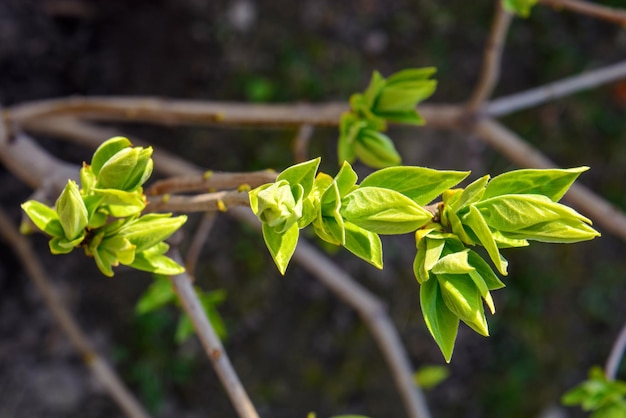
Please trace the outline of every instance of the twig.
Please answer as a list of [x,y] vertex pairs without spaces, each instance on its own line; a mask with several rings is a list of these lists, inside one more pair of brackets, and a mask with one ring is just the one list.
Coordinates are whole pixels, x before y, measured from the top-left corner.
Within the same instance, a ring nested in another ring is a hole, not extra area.
[[[486,142],[513,162],[523,167],[536,168],[546,168],[557,167],[554,163],[514,133],[492,119],[485,119],[478,122],[475,127],[475,132]],[[626,215],[606,200],[585,187],[574,184],[565,195],[565,199],[575,207],[609,232],[626,241]]]
[[85,364],[89,367],[96,377],[103,385],[120,408],[129,418],[148,418],[149,416],[111,367],[100,356],[92,347],[87,337],[67,308],[63,305],[53,288],[39,260],[32,249],[28,240],[22,236],[4,210],[0,209],[0,233],[13,249],[20,260],[24,268],[34,283],[57,324],[67,336],[73,346],[80,354]]
[[605,368],[605,375],[608,380],[615,380],[617,376],[618,369],[624,353],[626,349],[626,323],[622,328],[619,335],[614,344],[612,348],[608,359]]
[[[241,418],[258,418],[258,414],[239,379],[220,340],[208,319],[193,287],[193,281],[189,273],[185,273],[170,277],[171,281],[183,307],[193,324],[199,339],[235,409]],[[182,258],[179,253],[173,256],[178,262],[182,263]]]
[[193,235],[191,242],[187,250],[184,265],[186,269],[191,275],[192,278],[195,278],[195,272],[198,260],[202,249],[207,240],[214,223],[217,216],[216,212],[206,212],[203,216]]
[[299,127],[295,138],[294,145],[294,160],[299,163],[308,160],[308,154],[307,149],[314,130],[313,126],[309,124],[304,124]]
[[626,60],[616,64],[610,65],[603,68],[591,71],[575,76],[563,79],[556,82],[530,89],[523,92],[499,98],[494,100],[487,104],[484,110],[484,114],[488,116],[495,117],[509,114],[524,109],[533,107],[552,100],[618,80],[626,77]]
[[478,110],[491,95],[499,79],[504,44],[512,18],[512,14],[503,8],[500,0],[496,1],[496,13],[492,25],[490,34],[484,52],[482,69],[478,83],[467,105],[467,110],[474,114]]
[[161,195],[171,193],[175,193],[201,191],[212,191],[230,189],[237,189],[242,186],[246,185],[252,188],[275,181],[277,174],[272,170],[262,170],[264,171],[236,173],[207,172],[201,176],[183,176],[171,177],[154,183],[144,192],[148,195]]
[[[388,365],[405,407],[407,414],[410,418],[430,418],[431,416],[421,390],[415,383],[412,377],[412,368],[409,359],[395,328],[382,303],[373,295],[337,266],[319,251],[305,241],[301,239],[296,248],[293,259],[312,274],[332,291],[342,300],[358,312],[361,318],[370,330]],[[229,214],[260,230],[260,224],[257,218],[253,216],[249,210],[235,209]]]
[[577,13],[612,22],[626,27],[626,10],[595,4],[586,1],[576,0],[539,0],[539,3],[552,7],[557,10],[564,9],[568,9]]
[[[316,104],[291,104],[287,105],[267,104],[253,104],[167,99],[152,97],[78,97],[44,100],[21,104],[5,109],[6,121],[14,122],[24,129],[33,130],[50,124],[51,117],[71,116],[103,121],[141,122],[159,125],[191,125],[204,126],[208,125],[290,127],[306,124],[317,126],[337,126],[342,113],[348,110],[348,105],[344,102],[332,102]],[[421,104],[418,109],[430,127],[447,127],[457,122],[462,112],[458,106],[441,104]]]
[[236,206],[249,206],[248,192],[244,191],[223,191],[220,192],[201,194],[190,196],[174,196],[166,195],[149,197],[149,204],[146,208],[145,212],[166,212],[170,211],[179,212],[195,212],[218,211],[225,212],[228,208]]

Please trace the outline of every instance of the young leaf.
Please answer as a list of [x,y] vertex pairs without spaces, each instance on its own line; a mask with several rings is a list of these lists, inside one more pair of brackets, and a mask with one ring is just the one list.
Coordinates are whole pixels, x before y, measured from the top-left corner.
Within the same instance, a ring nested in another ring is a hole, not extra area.
[[397,165],[401,163],[401,158],[393,143],[389,137],[382,133],[371,129],[362,129],[359,133],[354,144],[354,151],[356,156],[364,163],[374,168],[383,168]]
[[386,168],[376,171],[365,178],[360,185],[362,187],[379,187],[394,190],[408,197],[420,205],[425,205],[429,203],[446,190],[456,185],[469,175],[469,172],[447,171],[442,171],[421,167],[402,166],[400,167],[392,167]]
[[432,214],[405,196],[395,191],[376,187],[360,187],[346,196],[342,200],[341,214],[346,220],[372,232],[383,234],[399,234],[412,232],[429,222],[432,218]]
[[152,148],[131,147],[133,148],[125,148],[119,151],[106,161],[99,171],[96,187],[103,188],[117,189],[127,191],[132,191],[141,186],[150,177],[153,167],[153,163],[151,158],[152,152]]
[[539,0],[501,0],[505,9],[510,12],[518,15],[525,18],[529,16],[532,8],[537,2]]
[[485,337],[489,335],[488,328],[485,316],[480,293],[471,279],[467,275],[441,274],[437,276],[441,291],[442,297],[448,309],[474,330]]
[[458,330],[459,320],[457,316],[449,310],[443,299],[439,285],[438,280],[428,280],[421,285],[420,292],[420,303],[425,323],[431,334],[442,352],[447,363],[449,363],[451,359]]
[[411,68],[402,70],[395,73],[390,76],[386,79],[386,84],[389,86],[394,86],[401,85],[407,82],[414,82],[428,79],[437,72],[436,67],[425,67],[423,68]]
[[273,259],[281,274],[284,275],[288,264],[295,250],[298,241],[299,231],[297,224],[294,224],[288,229],[282,233],[275,232],[274,229],[264,222],[262,226],[263,237]]
[[143,251],[136,253],[133,262],[129,266],[139,270],[145,271],[157,274],[170,276],[180,274],[184,272],[185,268],[172,259],[164,255],[163,254],[170,248],[165,242],[161,242]]
[[380,269],[383,269],[382,248],[382,244],[378,235],[365,229],[359,227],[349,222],[344,222],[345,238],[345,242],[344,247],[357,256],[367,262]]
[[487,185],[483,199],[494,197],[507,194],[536,194],[543,195],[549,198],[554,202],[558,202],[582,172],[586,171],[590,168],[585,166],[569,169],[527,169],[511,171],[494,177]]
[[91,164],[91,169],[96,176],[98,176],[103,165],[118,152],[124,149],[132,146],[131,142],[128,138],[118,136],[108,139],[99,146],[94,153]]
[[447,379],[450,373],[448,368],[444,366],[436,365],[431,365],[420,367],[414,374],[414,380],[417,385],[423,389],[428,390],[434,388],[446,379]]
[[366,105],[369,109],[373,109],[376,100],[386,84],[386,81],[378,71],[373,71],[372,77],[368,86],[363,95]]
[[95,193],[85,199],[95,200],[97,204],[96,208],[106,206],[105,211],[109,212],[111,216],[122,218],[139,214],[146,206],[145,198],[140,191],[135,191],[131,192],[115,189],[111,189],[93,188],[91,192]]
[[493,271],[487,262],[477,253],[470,249],[468,255],[468,261],[471,266],[475,268],[476,273],[480,275],[489,290],[496,290],[505,287],[505,285],[498,277]]
[[418,249],[414,263],[414,274],[420,283],[429,280],[429,272],[439,260],[444,248],[446,240],[442,239],[433,239],[427,236],[425,236],[418,241],[417,248]]
[[486,249],[492,261],[500,273],[507,276],[507,262],[501,255],[495,241],[488,224],[483,217],[480,211],[474,206],[470,206],[468,213],[463,216],[461,220],[463,224],[468,226],[474,233],[480,242]]
[[60,222],[63,229],[66,240],[73,240],[85,233],[85,228],[88,222],[88,213],[77,185],[73,180],[69,180],[56,202],[56,211]]
[[483,196],[485,192],[486,185],[489,180],[490,176],[486,175],[476,180],[467,186],[458,197],[458,199],[455,199],[454,204],[450,204],[450,209],[456,212],[465,207],[476,202],[480,201]]
[[468,262],[468,249],[463,251],[450,253],[438,259],[430,270],[435,274],[465,274],[474,270],[472,266]]
[[118,235],[127,239],[136,246],[136,252],[139,253],[166,239],[183,225],[187,219],[186,215],[171,217],[171,213],[159,214],[145,214],[139,218],[126,222],[118,231]]
[[30,200],[20,205],[30,219],[40,230],[53,237],[64,237],[65,235],[56,211],[44,204],[34,200]]
[[344,161],[341,168],[338,173],[335,177],[335,182],[336,182],[340,197],[343,197],[358,187],[356,184],[358,177],[356,173],[348,162]]
[[302,186],[303,190],[303,198],[307,197],[313,188],[314,180],[321,160],[318,156],[318,158],[294,165],[286,169],[277,176],[277,181],[285,180],[292,186],[298,184]]
[[170,280],[165,276],[155,275],[152,283],[141,296],[135,307],[135,312],[140,315],[159,309],[164,306],[175,301],[176,301],[176,295],[172,287]]
[[[300,219],[302,215],[302,196],[304,192],[303,186],[299,184],[290,185],[287,180],[278,180],[277,182],[261,186],[250,191],[249,195],[251,208],[253,212],[263,223],[275,229],[278,234],[288,229]],[[293,195],[295,190],[298,196]]]

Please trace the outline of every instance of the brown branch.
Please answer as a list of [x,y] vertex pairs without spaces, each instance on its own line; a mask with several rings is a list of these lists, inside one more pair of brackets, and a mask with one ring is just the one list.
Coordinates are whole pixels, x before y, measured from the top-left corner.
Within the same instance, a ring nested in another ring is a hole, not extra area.
[[9,244],[17,256],[39,292],[57,324],[67,336],[73,346],[80,354],[83,360],[125,414],[131,418],[148,418],[149,416],[112,368],[108,364],[92,347],[87,338],[75,319],[58,297],[52,285],[29,242],[17,229],[6,213],[0,209],[0,233]]
[[[485,119],[476,124],[475,131],[485,142],[504,155],[511,161],[523,167],[536,168],[551,168],[556,166],[553,162],[514,133],[492,119]],[[574,183],[565,196],[565,199],[575,207],[609,232],[626,241],[626,215],[606,200],[587,188]]]
[[204,212],[211,211],[215,212],[219,211],[224,212],[229,208],[237,206],[249,206],[248,192],[244,191],[223,191],[221,192],[209,193],[190,196],[172,196],[166,195],[149,197],[149,204],[146,208],[145,212]]
[[195,272],[198,260],[202,249],[208,238],[208,237],[217,217],[217,212],[206,212],[203,216],[193,235],[191,242],[186,252],[184,267],[190,273],[191,277],[195,279]]
[[[193,280],[188,272],[170,278],[184,310],[190,318],[198,337],[220,380],[230,399],[233,406],[241,418],[258,418],[258,414],[237,375],[220,340],[206,315],[201,303],[198,298],[193,286]],[[174,257],[179,264],[183,262],[181,255],[176,253]]]
[[294,142],[294,160],[298,163],[303,162],[309,160],[307,151],[309,143],[313,134],[314,130],[313,126],[308,124],[302,124],[298,129]]
[[608,380],[614,380],[617,378],[617,374],[621,360],[626,349],[626,323],[622,328],[612,348],[605,367],[605,375]]
[[496,13],[492,25],[490,34],[484,52],[482,69],[478,83],[467,105],[467,110],[474,114],[478,110],[491,95],[499,79],[504,44],[512,18],[512,14],[503,8],[501,1],[496,1]]
[[254,188],[267,183],[274,182],[277,175],[273,170],[264,170],[255,172],[229,173],[208,171],[201,176],[179,176],[157,181],[144,191],[146,195],[161,195],[171,193],[176,193],[233,189],[237,189],[243,186]]
[[488,116],[495,117],[512,113],[516,111],[537,106],[548,101],[554,100],[583,90],[592,88],[621,79],[626,78],[626,60],[612,65],[575,76],[564,79],[515,94],[499,98],[492,101],[487,104],[483,113]]
[[[337,126],[342,113],[349,109],[345,102],[334,102],[315,104],[289,104],[285,105],[228,103],[147,97],[73,97],[67,98],[44,100],[21,104],[5,109],[6,120],[30,131],[48,125],[52,117],[71,116],[102,121],[139,122],[161,125],[187,125],[268,126],[285,126],[292,127],[307,124],[315,126]],[[427,120],[428,126],[445,127],[456,124],[462,112],[458,106],[439,104],[424,104],[419,107],[420,114]]]
[[539,0],[538,3],[552,7],[556,10],[566,9],[577,13],[608,21],[626,27],[626,10],[600,5],[585,1],[577,0]]
[[[405,407],[407,414],[410,418],[430,418],[430,413],[423,395],[421,391],[414,381],[412,375],[412,366],[395,327],[389,317],[383,304],[372,294],[318,250],[304,240],[300,240],[295,250],[293,259],[332,291],[344,302],[358,312],[361,318],[372,334],[390,370]],[[260,230],[261,225],[257,218],[248,210],[237,209],[230,212],[231,215]]]

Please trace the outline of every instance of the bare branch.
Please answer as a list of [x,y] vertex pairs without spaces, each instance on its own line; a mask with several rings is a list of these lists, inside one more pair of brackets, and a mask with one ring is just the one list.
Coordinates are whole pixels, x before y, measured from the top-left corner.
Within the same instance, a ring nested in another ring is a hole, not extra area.
[[626,10],[595,4],[586,1],[576,0],[539,0],[538,3],[551,6],[556,10],[566,9],[574,12],[615,23],[626,27]]
[[264,171],[235,173],[215,172],[210,171],[206,172],[201,176],[182,176],[172,177],[155,182],[145,191],[146,195],[161,195],[169,193],[173,193],[235,189],[245,186],[252,188],[275,181],[277,175],[275,171],[271,170],[262,170]]
[[156,196],[149,198],[149,204],[146,208],[145,212],[166,212],[170,211],[179,212],[195,212],[218,211],[225,212],[228,208],[238,206],[249,206],[248,191],[223,191],[221,192],[209,193],[190,196],[172,196],[166,195],[160,196]]
[[195,272],[198,260],[202,249],[207,240],[211,230],[215,222],[217,216],[217,212],[206,212],[203,216],[193,235],[191,242],[187,250],[184,265],[186,270],[190,273],[192,278],[195,278]]
[[[538,168],[544,168],[557,167],[554,163],[514,133],[495,121],[490,119],[480,120],[476,125],[475,131],[482,139],[513,162],[523,167]],[[626,215],[606,200],[585,187],[574,184],[565,195],[565,199],[575,207],[609,232],[626,241]]]
[[605,375],[608,380],[614,380],[617,378],[617,374],[621,360],[626,349],[626,323],[622,328],[618,337],[614,343],[610,353],[609,357],[605,366]]
[[484,110],[484,114],[488,116],[495,117],[509,114],[524,109],[531,108],[549,101],[618,80],[626,78],[626,60],[618,63],[602,68],[564,79],[515,94],[496,99],[487,104]]
[[474,113],[478,110],[491,95],[499,79],[504,44],[512,18],[512,14],[504,9],[500,0],[496,1],[496,13],[492,25],[490,34],[484,52],[482,69],[478,83],[467,105],[467,110]]
[[308,155],[307,149],[314,130],[313,126],[308,124],[304,124],[299,127],[295,138],[294,145],[294,160],[298,163],[308,160],[307,154]]
[[[241,418],[258,418],[258,414],[236,373],[220,340],[208,319],[193,287],[193,281],[189,273],[184,273],[170,278],[184,310],[190,318],[198,337],[220,380],[230,399],[233,406]],[[174,257],[179,264],[183,262],[181,255],[176,253]]]
[[[315,104],[291,104],[287,105],[228,103],[159,98],[153,97],[70,97],[72,98],[53,99],[24,103],[5,109],[5,114],[8,121],[14,122],[24,129],[33,130],[49,124],[52,117],[71,116],[103,121],[140,122],[169,126],[176,125],[191,125],[204,126],[208,125],[290,127],[306,124],[317,126],[337,126],[342,113],[348,110],[348,105],[344,102],[334,102]],[[447,127],[457,123],[462,111],[458,106],[444,105],[424,104],[419,106],[419,112],[427,120],[428,126],[439,127]]]
[[[312,274],[338,296],[342,300],[358,312],[361,318],[370,330],[387,363],[404,404],[407,413],[410,418],[430,418],[431,416],[422,392],[413,380],[410,361],[394,326],[381,302],[354,279],[306,241],[300,240],[293,256],[294,260]],[[260,230],[260,222],[249,210],[237,209],[230,212],[230,214],[254,227]]]
[[87,338],[70,312],[59,299],[39,260],[31,247],[29,242],[17,229],[4,210],[0,209],[0,233],[15,252],[27,273],[33,281],[57,324],[67,336],[73,346],[80,354],[84,362],[91,370],[123,412],[130,418],[150,418],[147,413],[110,366],[92,347]]

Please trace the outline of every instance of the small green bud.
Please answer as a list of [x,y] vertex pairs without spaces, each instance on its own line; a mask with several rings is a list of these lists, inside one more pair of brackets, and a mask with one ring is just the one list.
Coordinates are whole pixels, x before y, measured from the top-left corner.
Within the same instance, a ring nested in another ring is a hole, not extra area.
[[88,222],[88,212],[84,203],[77,185],[73,180],[69,180],[60,196],[56,202],[56,209],[65,237],[69,241],[73,241],[83,234]]
[[106,161],[99,171],[97,186],[101,188],[108,188],[126,191],[132,191],[138,188],[148,179],[152,172],[153,164],[151,157],[152,153],[152,148],[133,147],[131,148],[125,148],[119,151]]
[[401,158],[390,138],[384,134],[370,129],[363,129],[360,132],[355,144],[355,155],[364,163],[375,168],[383,168],[397,165],[401,163]]
[[286,180],[281,180],[273,184],[262,186],[249,192],[252,210],[261,221],[274,229],[276,233],[281,233],[287,230],[302,217],[303,205],[301,197],[296,200],[289,184]]

